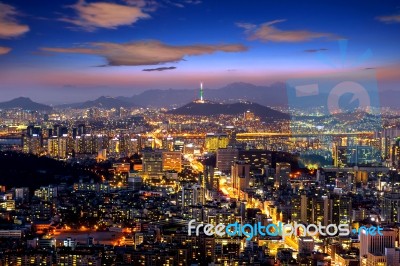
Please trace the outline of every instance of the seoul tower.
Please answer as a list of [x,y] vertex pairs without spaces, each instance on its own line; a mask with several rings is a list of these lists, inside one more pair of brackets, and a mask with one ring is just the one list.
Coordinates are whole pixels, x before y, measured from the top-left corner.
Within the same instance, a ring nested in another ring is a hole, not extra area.
[[200,86],[200,101],[203,102],[203,84],[201,81]]

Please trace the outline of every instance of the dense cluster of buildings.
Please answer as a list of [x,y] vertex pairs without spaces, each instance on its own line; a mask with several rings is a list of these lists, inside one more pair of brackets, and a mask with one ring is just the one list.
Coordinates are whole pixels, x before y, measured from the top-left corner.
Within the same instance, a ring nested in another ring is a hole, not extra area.
[[[155,110],[131,111],[101,110],[95,108],[81,112],[68,110],[62,113],[22,115],[10,120],[11,113],[3,112],[1,149],[50,157],[70,164],[87,160],[93,160],[92,168],[108,167],[98,182],[83,176],[73,184],[62,182],[36,187],[27,187],[22,184],[11,187],[0,186],[0,265],[341,265],[391,266],[400,265],[399,235],[400,209],[399,143],[400,130],[394,126],[377,132],[345,133],[335,134],[310,130],[293,135],[287,134],[287,124],[279,120],[273,125],[265,125],[250,111],[238,116],[192,117],[171,116]],[[249,235],[249,230],[235,235],[209,235],[201,231],[189,233],[188,223],[193,220],[196,225],[256,224],[270,228],[282,224],[294,226],[303,225],[289,234],[285,231]],[[345,225],[350,228],[347,235],[321,233],[307,234],[301,229],[316,224],[324,227]],[[369,228],[382,228],[379,235],[368,234]],[[15,120],[26,125],[15,125]]]

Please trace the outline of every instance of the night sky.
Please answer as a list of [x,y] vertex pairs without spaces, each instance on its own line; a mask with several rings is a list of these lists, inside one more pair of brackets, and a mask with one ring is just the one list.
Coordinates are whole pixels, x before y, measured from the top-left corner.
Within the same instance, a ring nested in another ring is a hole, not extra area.
[[266,85],[292,78],[312,76],[341,71],[376,69],[380,90],[400,90],[400,3],[396,1],[248,1],[186,0],[126,0],[116,1],[0,0],[0,102],[20,96],[26,96],[43,103],[62,103],[94,99],[102,95],[117,96],[130,96],[149,89],[196,89],[202,80],[207,88],[218,88],[233,82],[247,82],[259,85]]

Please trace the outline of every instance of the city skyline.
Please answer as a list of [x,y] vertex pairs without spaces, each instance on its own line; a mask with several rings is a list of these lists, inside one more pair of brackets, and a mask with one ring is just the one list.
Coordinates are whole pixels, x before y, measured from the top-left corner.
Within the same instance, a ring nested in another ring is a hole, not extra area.
[[[317,2],[283,4],[268,2],[246,2],[234,1],[219,3],[208,1],[75,1],[43,1],[40,8],[32,2],[16,1],[0,1],[0,32],[0,90],[2,94],[0,101],[6,101],[19,96],[29,97],[38,102],[57,104],[92,100],[102,96],[131,96],[150,89],[196,89],[202,81],[207,89],[216,89],[235,82],[246,82],[264,86],[294,78],[329,74],[352,70],[375,69],[380,91],[399,90],[399,49],[396,44],[399,40],[399,5],[394,1],[382,3],[375,1],[360,4],[352,2],[321,3]],[[347,43],[347,49],[343,49],[344,39]]]
[[88,265],[191,266],[287,265],[360,266],[400,266],[400,86],[400,50],[399,46],[400,6],[397,2],[313,1],[111,0],[75,0],[55,1],[0,0],[0,265],[84,266]]

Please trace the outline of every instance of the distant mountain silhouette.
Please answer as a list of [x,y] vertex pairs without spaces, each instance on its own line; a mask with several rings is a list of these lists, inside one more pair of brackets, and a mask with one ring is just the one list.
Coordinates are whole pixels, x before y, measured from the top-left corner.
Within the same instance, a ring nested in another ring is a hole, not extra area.
[[179,108],[170,110],[166,113],[181,115],[195,115],[208,116],[221,114],[232,115],[236,115],[243,114],[247,111],[253,112],[256,116],[260,117],[262,121],[268,120],[289,119],[289,115],[286,114],[261,105],[256,103],[247,102],[243,102],[223,104],[207,101],[203,103],[196,101],[194,101],[183,106]]
[[387,91],[381,91],[379,95],[380,99],[380,105],[383,107],[393,107],[397,109],[399,109],[400,107],[400,100],[399,102],[400,96],[400,91],[389,90]]
[[95,107],[108,109],[115,108],[121,108],[119,107],[128,108],[134,107],[137,106],[132,103],[116,98],[103,96],[102,96],[97,99],[92,101],[88,101],[79,103],[66,104],[58,106],[60,108],[82,109]]
[[[296,98],[293,88],[287,88],[285,83],[277,83],[267,86],[258,86],[253,84],[241,82],[235,82],[218,89],[204,89],[204,98],[214,102],[231,103],[247,101],[266,106],[287,106],[303,108],[306,107],[326,106],[328,94],[324,93],[315,96]],[[199,99],[199,89],[173,89],[159,90],[148,90],[131,97],[124,97],[122,96],[114,98],[108,97],[101,97],[93,101],[61,105],[56,107],[86,108],[95,107],[113,108],[120,107],[135,107],[139,106],[144,107],[158,107],[176,108],[184,105],[189,102]],[[399,108],[398,99],[400,96],[400,91],[384,91],[380,92],[381,106],[395,107]]]
[[29,98],[23,97],[19,97],[9,101],[0,103],[0,109],[6,109],[21,108],[25,110],[40,111],[48,111],[52,110],[52,107],[42,104],[34,102]]
[[[232,103],[240,101],[248,101],[257,103],[268,106],[281,106],[287,104],[286,88],[284,83],[276,83],[269,86],[257,86],[249,83],[237,82],[238,83],[233,83],[219,89],[204,89],[204,98],[211,101],[227,103]],[[166,90],[148,90],[140,94],[129,97],[117,97],[121,100],[132,103],[140,103],[140,105],[148,107],[178,107],[194,100],[199,99],[199,90],[170,89]]]

